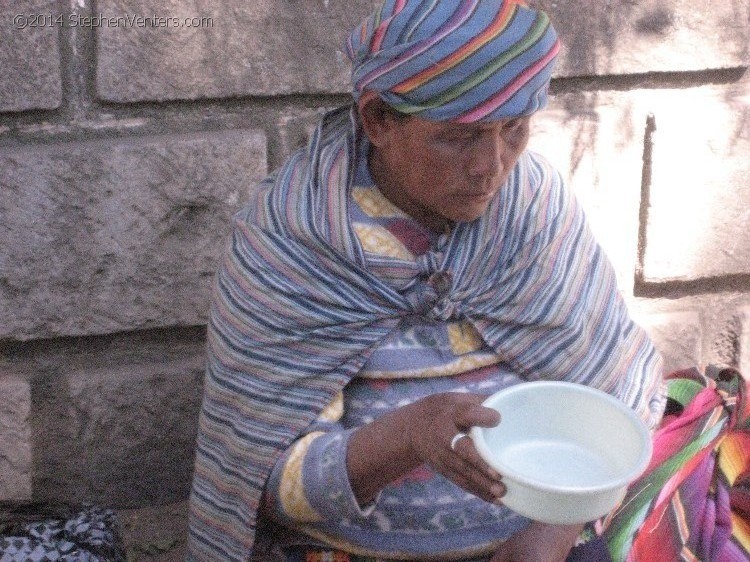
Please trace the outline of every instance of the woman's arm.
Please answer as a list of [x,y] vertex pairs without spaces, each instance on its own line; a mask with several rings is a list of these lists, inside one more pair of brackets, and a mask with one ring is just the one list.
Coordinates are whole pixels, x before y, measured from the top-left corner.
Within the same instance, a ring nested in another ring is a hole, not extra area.
[[566,560],[577,538],[583,529],[585,525],[574,525],[568,526],[547,524],[534,521],[522,531],[508,539],[496,552],[490,562],[562,562]]
[[[360,505],[368,504],[382,487],[422,464],[426,463],[461,487],[487,501],[500,503],[505,491],[500,475],[483,461],[469,438],[459,440],[453,451],[449,444],[457,432],[466,432],[471,426],[492,427],[500,423],[500,415],[494,410],[480,405],[486,397],[472,394],[445,393],[433,395],[393,411],[369,424],[360,428],[350,437],[347,452],[347,465],[351,487]],[[565,560],[584,525],[562,526],[533,522],[528,528],[510,538],[496,553],[491,562],[559,562]]]

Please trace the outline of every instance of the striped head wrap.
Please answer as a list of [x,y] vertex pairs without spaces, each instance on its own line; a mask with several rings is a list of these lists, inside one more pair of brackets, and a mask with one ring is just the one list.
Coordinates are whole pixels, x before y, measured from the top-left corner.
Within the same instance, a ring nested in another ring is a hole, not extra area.
[[352,77],[353,93],[357,101],[365,90],[374,90],[387,103],[398,111],[431,120],[468,123],[528,115],[545,106],[553,65],[561,45],[546,13],[528,7],[520,0],[386,0],[383,4],[351,33],[346,48],[353,65]]

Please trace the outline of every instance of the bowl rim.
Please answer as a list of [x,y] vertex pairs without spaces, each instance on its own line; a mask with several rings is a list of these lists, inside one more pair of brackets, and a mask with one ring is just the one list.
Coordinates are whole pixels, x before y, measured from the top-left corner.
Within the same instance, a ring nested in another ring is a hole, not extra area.
[[476,449],[485,462],[500,473],[503,480],[510,479],[531,488],[543,491],[585,495],[611,491],[628,485],[642,474],[651,460],[653,449],[651,434],[646,425],[629,406],[617,398],[601,390],[583,384],[566,381],[529,381],[514,384],[494,393],[484,400],[483,406],[493,408],[492,404],[501,398],[505,398],[509,395],[526,393],[531,390],[537,390],[541,387],[554,388],[564,388],[592,395],[604,400],[629,418],[640,435],[645,445],[635,465],[620,477],[605,484],[586,486],[554,485],[529,478],[498,461],[491,453],[482,435],[483,431],[493,429],[475,426],[469,432]]

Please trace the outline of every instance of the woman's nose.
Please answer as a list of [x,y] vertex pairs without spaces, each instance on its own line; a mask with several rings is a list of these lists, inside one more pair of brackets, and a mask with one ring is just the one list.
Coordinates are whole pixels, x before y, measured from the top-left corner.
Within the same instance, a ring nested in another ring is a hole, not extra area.
[[505,149],[504,143],[498,134],[484,134],[479,137],[470,149],[468,165],[469,172],[471,176],[485,177],[498,175],[502,172],[503,164],[502,156]]

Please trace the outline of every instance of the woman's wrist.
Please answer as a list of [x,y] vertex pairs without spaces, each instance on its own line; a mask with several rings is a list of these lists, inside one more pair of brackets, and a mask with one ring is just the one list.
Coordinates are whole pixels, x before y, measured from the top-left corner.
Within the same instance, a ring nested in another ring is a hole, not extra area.
[[555,525],[534,521],[529,526],[503,543],[491,560],[491,562],[563,562],[568,556],[585,525]]
[[414,403],[395,410],[372,422],[359,428],[350,436],[347,448],[346,463],[352,490],[360,505],[364,505],[373,500],[384,486],[414,469],[423,462],[416,453],[409,438],[411,429],[417,422],[413,413],[418,408]]

